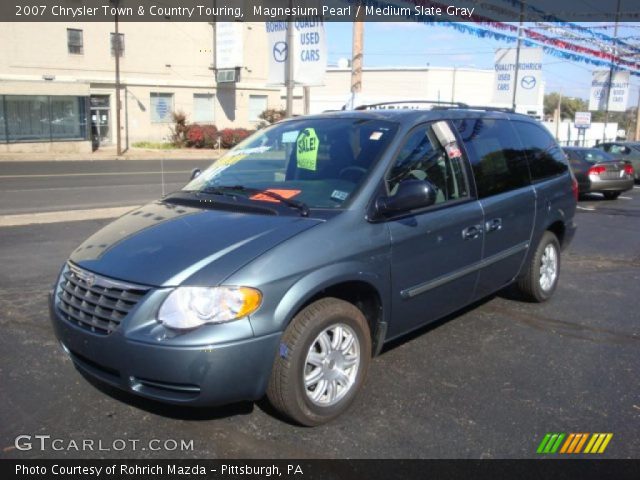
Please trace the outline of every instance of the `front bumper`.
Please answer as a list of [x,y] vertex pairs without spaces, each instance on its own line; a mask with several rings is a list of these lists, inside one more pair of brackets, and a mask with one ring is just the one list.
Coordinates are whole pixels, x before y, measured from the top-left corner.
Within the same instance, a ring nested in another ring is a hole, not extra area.
[[280,341],[281,333],[251,338],[233,342],[200,346],[172,346],[135,340],[126,337],[121,328],[108,335],[97,335],[70,323],[59,315],[51,293],[49,297],[50,316],[57,337],[77,368],[90,376],[120,389],[155,400],[169,403],[199,406],[211,406],[261,398],[266,390],[272,366]]

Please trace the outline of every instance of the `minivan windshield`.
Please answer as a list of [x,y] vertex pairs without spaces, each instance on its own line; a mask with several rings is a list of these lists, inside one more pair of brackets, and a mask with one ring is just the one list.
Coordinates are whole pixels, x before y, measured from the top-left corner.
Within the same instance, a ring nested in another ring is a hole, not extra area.
[[397,123],[385,121],[356,118],[326,118],[322,119],[301,119],[279,123],[258,131],[223,156],[183,188],[183,190],[210,193],[231,192],[235,195],[245,195],[252,200],[267,202],[277,202],[287,200],[313,208],[340,208],[353,194],[366,177],[397,132]]

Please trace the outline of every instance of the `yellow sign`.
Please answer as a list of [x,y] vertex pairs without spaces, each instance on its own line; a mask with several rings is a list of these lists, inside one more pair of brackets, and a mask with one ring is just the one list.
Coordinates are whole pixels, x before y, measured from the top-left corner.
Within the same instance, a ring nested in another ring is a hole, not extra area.
[[313,128],[305,128],[298,136],[296,142],[296,148],[297,168],[316,171],[316,167],[319,145],[319,141],[315,131]]

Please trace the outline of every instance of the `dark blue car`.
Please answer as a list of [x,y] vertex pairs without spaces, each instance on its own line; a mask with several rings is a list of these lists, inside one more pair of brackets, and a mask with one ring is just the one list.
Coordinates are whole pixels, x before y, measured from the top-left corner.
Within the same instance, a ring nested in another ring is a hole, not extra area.
[[514,283],[529,300],[544,301],[551,297],[558,283],[561,251],[574,236],[577,187],[562,152],[546,129],[526,116],[491,110],[441,107],[423,111],[370,109],[329,113],[287,120],[255,133],[174,194],[124,215],[82,243],[65,264],[51,296],[51,317],[59,340],[77,368],[96,379],[148,398],[183,405],[215,405],[267,396],[276,409],[303,425],[318,425],[344,413],[362,386],[371,360],[386,343]]

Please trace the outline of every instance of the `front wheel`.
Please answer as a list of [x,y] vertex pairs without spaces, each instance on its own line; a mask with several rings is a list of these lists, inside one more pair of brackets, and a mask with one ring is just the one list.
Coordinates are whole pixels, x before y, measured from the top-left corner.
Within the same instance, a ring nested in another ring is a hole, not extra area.
[[543,235],[523,275],[517,282],[517,286],[521,293],[529,300],[537,302],[543,302],[549,299],[553,294],[557,286],[560,270],[560,246],[557,238],[551,231],[546,231]]
[[365,379],[371,357],[371,341],[370,330],[366,319],[360,310],[348,302],[334,298],[324,298],[311,304],[297,314],[283,335],[282,346],[274,364],[267,392],[271,404],[284,415],[305,426],[316,426],[330,421],[348,409]]

